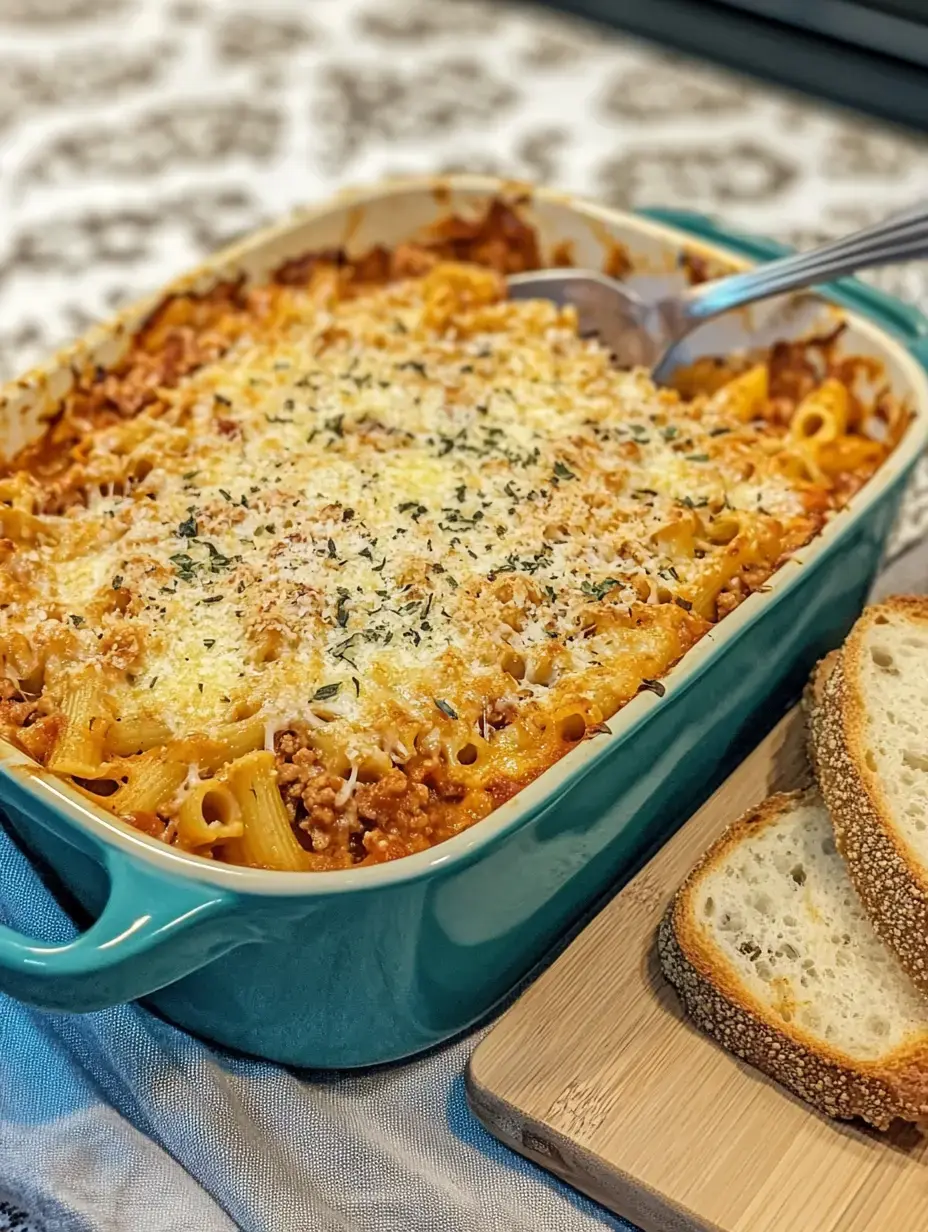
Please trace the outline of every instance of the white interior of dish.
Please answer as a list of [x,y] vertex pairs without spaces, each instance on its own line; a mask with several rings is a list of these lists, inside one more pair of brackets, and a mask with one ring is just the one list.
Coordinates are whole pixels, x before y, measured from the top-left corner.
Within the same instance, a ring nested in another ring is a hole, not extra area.
[[[286,259],[314,249],[343,246],[355,255],[378,243],[393,246],[452,212],[479,213],[493,196],[525,193],[524,216],[536,226],[545,250],[569,240],[575,265],[601,268],[613,242],[625,244],[639,273],[628,280],[635,286],[668,288],[685,284],[676,262],[683,247],[735,270],[751,264],[669,227],[560,194],[475,175],[395,182],[341,195],[337,200],[272,227],[213,257],[197,270],[175,281],[169,289],[206,289],[218,279],[242,273],[258,279]],[[341,892],[414,879],[437,867],[466,858],[543,803],[561,794],[591,761],[605,755],[659,700],[652,692],[641,693],[609,721],[613,735],[582,743],[507,803],[472,828],[430,850],[380,866],[316,874],[270,872],[227,865],[183,853],[144,836],[96,806],[64,782],[40,770],[22,753],[0,740],[0,771],[25,781],[15,766],[28,766],[29,792],[81,826],[95,831],[111,844],[173,872],[252,893],[285,895]],[[38,435],[71,381],[72,364],[112,364],[136,326],[165,293],[163,289],[59,353],[53,360],[0,391],[0,451],[7,456]],[[928,438],[928,379],[903,346],[867,319],[841,312],[850,325],[843,340],[846,351],[880,359],[895,394],[908,402],[916,416],[900,446],[848,507],[859,518],[925,445]],[[799,335],[836,322],[836,309],[818,297],[807,295],[739,310],[698,329],[680,349],[681,362],[703,354],[725,354]],[[691,650],[663,680],[669,695],[753,618],[774,593],[797,575],[796,564],[812,561],[848,524],[848,515],[838,519],[770,579],[767,594],[755,593]]]

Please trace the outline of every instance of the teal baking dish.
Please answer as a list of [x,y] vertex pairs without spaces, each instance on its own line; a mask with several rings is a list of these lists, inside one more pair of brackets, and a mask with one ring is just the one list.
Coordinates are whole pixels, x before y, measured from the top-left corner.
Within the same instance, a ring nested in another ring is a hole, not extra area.
[[[613,735],[582,744],[487,819],[434,849],[377,867],[317,874],[264,872],[203,860],[151,840],[111,817],[8,745],[0,745],[0,799],[10,824],[28,850],[51,869],[96,922],[74,941],[57,947],[0,928],[0,990],[39,1006],[60,1011],[89,1011],[139,997],[185,1028],[237,1049],[298,1066],[351,1067],[397,1059],[436,1044],[483,1017],[537,964],[579,916],[703,798],[728,768],[742,736],[768,727],[796,692],[815,659],[844,636],[863,604],[908,475],[928,436],[928,325],[915,311],[851,282],[831,294],[848,321],[846,349],[879,358],[896,393],[908,399],[914,418],[898,450],[823,533],[697,644],[665,678],[666,694],[642,693],[612,720]],[[778,251],[689,214],[625,215],[557,193],[480,177],[396,182],[340,197],[218,255],[175,286],[203,285],[237,270],[253,277],[306,249],[397,243],[448,212],[481,209],[493,195],[517,195],[547,250],[568,240],[577,264],[600,266],[616,241],[630,252],[638,278],[673,280],[682,248],[734,266]],[[11,451],[36,434],[64,391],[75,359],[111,364],[125,336],[152,304],[134,308],[6,390],[0,405],[0,438]],[[836,303],[809,296],[713,322],[689,341],[690,354],[726,351],[806,329],[823,315],[834,321]]]

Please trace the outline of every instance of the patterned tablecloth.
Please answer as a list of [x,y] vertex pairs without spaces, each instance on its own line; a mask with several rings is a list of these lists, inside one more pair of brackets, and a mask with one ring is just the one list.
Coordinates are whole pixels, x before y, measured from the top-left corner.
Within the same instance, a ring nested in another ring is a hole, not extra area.
[[[487,170],[557,184],[623,206],[675,204],[718,213],[738,225],[803,245],[879,217],[928,193],[928,139],[905,135],[656,51],[618,35],[532,7],[460,0],[264,0],[259,4],[194,0],[0,0],[0,373],[9,376],[62,340],[246,229],[337,186],[390,174],[453,169]],[[203,1210],[188,1193],[190,1226],[267,1228],[455,1228],[593,1228],[606,1218],[530,1170],[521,1170],[465,1119],[459,1077],[468,1043],[413,1066],[334,1084],[290,1083],[286,1100],[316,1135],[314,1160],[281,1155],[275,1193],[303,1177],[296,1207],[238,1201],[185,1156],[183,1162],[202,1188]],[[11,1146],[0,1134],[0,1227],[176,1228],[150,1208],[126,1222],[112,1203],[68,1200],[55,1216],[27,1210]],[[151,1111],[132,1121],[160,1143],[155,1162],[131,1127],[105,1147],[133,1161],[134,1175],[161,1185],[156,1167],[184,1154]],[[344,1195],[353,1186],[375,1184],[364,1170],[370,1162],[409,1196],[407,1216],[375,1217]],[[928,474],[915,483],[894,543],[897,551],[928,525]],[[875,281],[914,302],[927,297],[925,266],[883,271]],[[241,1110],[236,1063],[230,1061],[221,1079],[197,1077]],[[3,1102],[4,1007],[0,1001],[0,1114]],[[34,1129],[35,1160],[48,1148]],[[130,1210],[131,1177],[121,1179]],[[248,1124],[267,1135],[256,1112]],[[423,1135],[421,1117],[435,1116]]]

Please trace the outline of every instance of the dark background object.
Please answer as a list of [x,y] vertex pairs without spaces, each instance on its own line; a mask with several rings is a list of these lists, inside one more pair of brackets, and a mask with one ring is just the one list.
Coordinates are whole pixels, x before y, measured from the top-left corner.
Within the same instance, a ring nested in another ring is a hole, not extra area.
[[579,14],[662,44],[922,131],[928,131],[928,0],[543,0],[551,7]]

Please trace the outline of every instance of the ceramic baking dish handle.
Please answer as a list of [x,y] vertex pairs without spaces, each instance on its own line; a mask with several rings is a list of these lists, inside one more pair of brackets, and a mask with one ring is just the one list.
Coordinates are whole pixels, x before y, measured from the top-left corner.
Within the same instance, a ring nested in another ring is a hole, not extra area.
[[235,896],[201,882],[170,878],[121,852],[103,849],[100,854],[109,874],[109,896],[98,919],[87,931],[66,943],[48,944],[0,925],[0,990],[46,1010],[84,1012],[105,1008],[142,997],[194,971],[220,955],[251,939],[246,929],[229,918],[238,903]]
[[[830,298],[875,321],[901,340],[924,367],[928,370],[928,319],[917,309],[854,279],[843,279],[828,285],[827,291]],[[743,256],[760,261],[773,259],[790,251],[789,247],[772,240],[735,232],[710,217],[693,211],[655,208],[640,211],[646,216]]]

